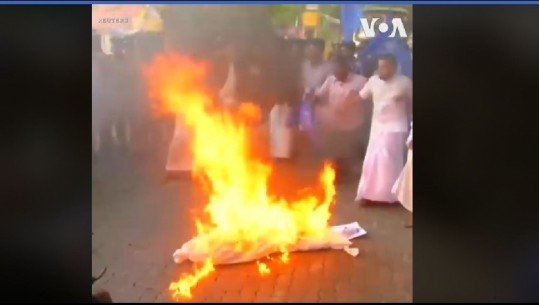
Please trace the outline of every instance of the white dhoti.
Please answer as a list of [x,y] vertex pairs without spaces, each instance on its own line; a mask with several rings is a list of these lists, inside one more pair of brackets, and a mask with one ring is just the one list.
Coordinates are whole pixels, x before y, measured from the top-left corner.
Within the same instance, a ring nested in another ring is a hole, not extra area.
[[170,171],[174,172],[179,171],[190,171],[192,167],[193,160],[190,142],[191,140],[187,129],[180,116],[176,120],[174,134],[171,142],[169,148],[167,161],[166,166],[166,171]]
[[287,119],[290,115],[291,109],[288,105],[281,104],[279,105],[275,105],[270,112],[269,117],[270,148],[271,155],[275,158],[284,158],[282,159],[290,158],[292,154],[293,131],[287,124]]
[[399,178],[394,185],[392,190],[396,195],[399,201],[408,211],[412,212],[413,208],[413,155],[413,151],[409,149],[408,154],[407,161],[401,174]]
[[372,129],[363,165],[362,174],[359,183],[356,200],[362,199],[380,202],[398,202],[398,197],[391,191],[395,182],[399,177],[404,165],[404,150],[407,133],[403,132],[389,132]]

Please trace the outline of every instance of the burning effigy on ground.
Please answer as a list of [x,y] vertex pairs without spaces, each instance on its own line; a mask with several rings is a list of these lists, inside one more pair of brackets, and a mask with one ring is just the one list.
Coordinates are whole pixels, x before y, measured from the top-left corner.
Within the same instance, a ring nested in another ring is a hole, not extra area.
[[177,264],[187,260],[203,265],[189,274],[182,275],[178,281],[171,283],[169,288],[174,300],[192,297],[192,290],[200,280],[215,270],[216,265],[256,261],[261,275],[270,272],[270,268],[259,260],[273,254],[280,254],[281,261],[287,263],[289,252],[325,249],[343,249],[351,244],[349,240],[331,229],[329,222],[336,193],[334,185],[335,172],[330,164],[326,164],[320,174],[319,183],[324,192],[322,197],[307,193],[302,199],[291,202],[271,195],[268,189],[268,180],[272,170],[271,165],[250,153],[249,123],[260,115],[254,104],[243,104],[234,111],[223,110],[204,87],[204,80],[209,71],[204,63],[178,54],[161,54],[145,70],[151,96],[160,111],[181,116],[185,126],[189,129],[194,177],[199,179],[208,195],[208,201],[204,209],[204,219],[196,219],[197,235],[174,253],[173,258]]

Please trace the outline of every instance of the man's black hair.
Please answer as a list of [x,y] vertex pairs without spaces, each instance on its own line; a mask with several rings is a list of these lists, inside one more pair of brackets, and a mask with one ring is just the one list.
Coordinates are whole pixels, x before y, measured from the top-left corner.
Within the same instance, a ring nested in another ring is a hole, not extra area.
[[383,54],[378,57],[378,60],[383,60],[388,61],[395,67],[397,66],[398,62],[396,58],[393,54]]
[[285,39],[284,42],[284,48],[289,51],[292,51],[295,47],[299,48],[301,54],[303,52],[305,44],[305,41],[301,39],[298,39],[294,38],[292,39]]
[[294,38],[292,39],[288,39],[286,40],[290,47],[300,47],[298,48],[303,49],[305,45],[305,40],[301,39]]
[[311,39],[307,41],[306,45],[309,46],[313,46],[317,48],[323,52],[325,49],[325,41],[322,39],[318,39],[314,38],[316,39]]
[[345,57],[341,55],[336,55],[332,60],[333,64],[334,64],[339,67],[343,67],[350,68],[350,64],[349,60]]

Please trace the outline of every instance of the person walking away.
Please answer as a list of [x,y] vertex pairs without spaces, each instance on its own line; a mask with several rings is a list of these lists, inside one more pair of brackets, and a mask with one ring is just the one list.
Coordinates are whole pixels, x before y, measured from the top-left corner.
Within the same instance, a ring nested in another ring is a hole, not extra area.
[[407,160],[403,170],[399,178],[393,187],[392,192],[395,193],[399,201],[410,213],[406,222],[405,225],[406,228],[412,228],[413,192],[413,127],[412,123],[410,133],[406,142],[408,149]]
[[339,56],[334,59],[334,74],[329,76],[320,88],[315,91],[315,96],[319,98],[328,97],[328,103],[319,108],[325,108],[323,112],[326,116],[325,127],[320,129],[323,146],[325,148],[324,155],[333,159],[336,167],[337,182],[341,182],[352,173],[353,161],[358,158],[357,149],[361,142],[361,130],[363,127],[362,106],[358,99],[353,98],[353,92],[361,91],[367,81],[363,76],[354,74],[350,69],[349,63],[345,57]]
[[367,150],[363,164],[363,168],[358,187],[356,200],[364,204],[376,202],[381,203],[394,203],[398,201],[397,197],[392,191],[392,187],[399,176],[404,164],[404,144],[408,130],[408,115],[407,110],[412,101],[412,81],[407,77],[397,73],[397,62],[395,57],[391,55],[385,55],[378,58],[378,74],[371,77],[365,86],[360,91],[355,93],[355,99],[362,101],[372,99],[373,105],[373,112],[370,135]]

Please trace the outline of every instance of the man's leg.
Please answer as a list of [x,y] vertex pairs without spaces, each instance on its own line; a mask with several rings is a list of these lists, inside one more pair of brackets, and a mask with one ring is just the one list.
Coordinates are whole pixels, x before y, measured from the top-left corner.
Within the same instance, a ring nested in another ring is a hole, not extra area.
[[357,199],[366,199],[372,202],[383,203],[393,203],[397,202],[396,195],[392,193],[392,187],[397,180],[404,166],[403,150],[405,145],[405,133],[394,132],[396,133],[383,133],[377,134],[375,139],[369,143],[370,147],[368,149],[363,166],[362,174],[358,188],[358,194]]
[[357,135],[357,131],[341,131],[333,133],[333,146],[336,150],[336,154],[335,163],[337,175],[337,183],[345,182],[352,178],[354,173],[355,161],[358,160],[357,155],[358,155],[357,151],[358,143],[359,136]]

